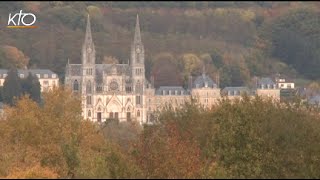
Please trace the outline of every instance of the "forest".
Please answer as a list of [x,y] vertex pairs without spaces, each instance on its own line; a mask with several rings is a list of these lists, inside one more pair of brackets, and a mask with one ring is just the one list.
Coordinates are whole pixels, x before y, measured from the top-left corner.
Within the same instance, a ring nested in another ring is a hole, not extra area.
[[120,122],[114,119],[110,119],[100,124],[82,119],[80,99],[68,89],[61,87],[48,92],[43,93],[43,103],[39,104],[26,95],[15,102],[15,106],[5,106],[4,115],[0,119],[0,178],[163,178],[167,179],[176,178],[320,178],[320,172],[320,146],[318,142],[320,137],[320,122],[319,110],[310,106],[302,105],[298,100],[293,104],[275,103],[268,99],[243,97],[243,99],[232,102],[227,99],[223,99],[215,106],[210,109],[201,108],[194,99],[175,111],[168,105],[160,114],[158,120],[155,124],[141,126],[134,122]]
[[108,63],[112,62],[127,63],[129,59],[130,45],[133,41],[133,37],[136,14],[139,14],[143,41],[146,51],[146,75],[147,79],[154,75],[155,86],[168,85],[180,85],[186,87],[190,75],[197,76],[204,66],[211,77],[216,80],[218,76],[221,88],[228,86],[251,86],[253,77],[270,76],[278,74],[294,79],[299,86],[306,86],[312,83],[318,83],[320,75],[319,70],[320,37],[319,2],[265,2],[261,1],[251,2],[130,2],[73,2],[55,1],[53,2],[0,2],[0,24],[6,24],[9,13],[17,12],[21,9],[26,12],[33,12],[37,17],[37,29],[9,29],[4,26],[0,27],[0,68],[8,68],[12,66],[19,68],[47,68],[57,73],[63,83],[66,64],[69,58],[70,63],[81,63],[81,47],[83,42],[87,13],[91,18],[92,31],[97,54],[96,63]]
[[[83,42],[87,13],[91,18],[92,32],[97,54],[97,63],[127,63],[133,37],[136,14],[139,14],[142,37],[146,52],[146,78],[154,76],[156,88],[163,85],[177,85],[186,86],[190,75],[198,75],[204,67],[207,73],[214,79],[219,75],[221,87],[232,86],[251,86],[255,77],[279,74],[292,78],[298,86],[307,86],[320,91],[320,27],[320,2],[262,2],[159,2],[155,1],[143,2],[84,2],[59,1],[45,2],[9,2],[1,1],[0,6],[0,69],[10,69],[4,86],[0,88],[1,99],[5,104],[0,119],[0,178],[179,178],[320,178],[320,122],[319,109],[304,103],[298,98],[288,102],[273,102],[269,99],[242,97],[242,100],[231,101],[223,98],[214,106],[206,110],[194,99],[175,110],[168,106],[158,114],[158,119],[155,124],[142,126],[135,122],[120,122],[112,118],[100,124],[83,119],[81,115],[81,99],[62,85],[50,91],[41,93],[37,77],[29,76],[25,79],[19,79],[15,70],[21,68],[47,68],[58,74],[63,84],[66,63],[81,63],[81,47]],[[6,28],[8,14],[20,11],[31,12],[37,16],[37,29],[12,29]]]

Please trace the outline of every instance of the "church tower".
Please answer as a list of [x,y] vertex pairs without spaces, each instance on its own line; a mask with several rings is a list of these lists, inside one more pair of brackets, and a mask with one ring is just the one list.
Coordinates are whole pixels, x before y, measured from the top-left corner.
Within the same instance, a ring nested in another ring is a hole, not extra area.
[[90,115],[92,111],[93,99],[93,95],[95,91],[95,61],[95,49],[94,44],[92,38],[90,20],[90,18],[88,14],[85,38],[82,48],[82,74],[81,87],[81,91],[83,99],[82,104],[85,108],[84,115],[85,118],[88,118],[88,113],[85,111],[91,111]]
[[144,95],[145,83],[145,63],[144,65],[145,56],[144,47],[142,43],[141,38],[139,21],[139,17],[137,14],[136,21],[135,32],[134,36],[134,40],[131,46],[131,59],[130,64],[131,68],[131,72],[133,83],[133,91],[136,95],[135,100],[136,110],[137,108],[136,116],[138,121],[141,122],[145,119],[144,107],[145,103],[144,104],[145,99],[143,95]]

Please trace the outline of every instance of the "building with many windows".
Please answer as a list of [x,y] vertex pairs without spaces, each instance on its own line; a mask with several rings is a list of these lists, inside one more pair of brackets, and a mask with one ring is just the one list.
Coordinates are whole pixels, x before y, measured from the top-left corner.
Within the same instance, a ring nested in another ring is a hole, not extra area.
[[[195,79],[187,90],[180,86],[162,86],[157,89],[154,88],[152,83],[147,80],[145,76],[145,49],[141,37],[138,14],[136,20],[135,32],[130,52],[130,61],[126,64],[96,64],[96,55],[95,46],[92,38],[89,14],[88,16],[85,37],[82,49],[81,64],[70,64],[69,60],[66,66],[65,85],[71,88],[74,93],[78,93],[82,99],[82,114],[85,119],[89,119],[96,122],[102,122],[109,118],[114,118],[120,121],[137,121],[141,123],[150,123],[152,115],[166,105],[171,105],[174,107],[178,107],[191,99],[191,97],[197,98],[202,105],[209,108],[216,103],[221,98],[220,89],[214,81],[204,72]],[[269,92],[264,92],[266,88],[271,89],[271,95],[278,95],[272,91],[277,89],[272,82],[272,88],[268,85],[260,87],[262,95]]]
[[[55,86],[58,87],[59,85],[59,80],[58,75],[51,71],[52,70],[44,69],[18,69],[17,71],[18,75],[21,79],[23,78],[27,78],[29,74],[30,73],[38,78],[41,86],[41,92],[45,91],[50,90]],[[8,70],[6,69],[0,69],[0,86],[3,86],[5,79],[6,78],[8,74]]]

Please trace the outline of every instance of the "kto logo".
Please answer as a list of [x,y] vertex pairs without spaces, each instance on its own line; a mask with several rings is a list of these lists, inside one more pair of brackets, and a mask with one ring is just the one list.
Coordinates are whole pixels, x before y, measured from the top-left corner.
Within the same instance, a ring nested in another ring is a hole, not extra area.
[[[7,28],[37,28],[37,26],[32,26],[36,21],[36,16],[34,14],[30,13],[22,13],[22,10],[20,10],[20,13],[17,13],[12,16],[10,12],[8,20],[8,24]],[[18,18],[18,19],[16,18],[17,16]]]

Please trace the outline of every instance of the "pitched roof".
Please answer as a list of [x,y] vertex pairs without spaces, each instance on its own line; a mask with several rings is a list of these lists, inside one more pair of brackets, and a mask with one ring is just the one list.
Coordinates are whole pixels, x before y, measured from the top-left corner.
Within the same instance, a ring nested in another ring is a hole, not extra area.
[[267,84],[271,85],[275,84],[273,80],[271,78],[267,77],[262,77],[264,78],[260,78],[258,81],[258,85],[269,85]]
[[181,92],[183,92],[178,95],[188,95],[189,93],[190,92],[186,90],[181,86],[161,86],[156,90],[156,94],[159,95],[163,95],[163,91],[167,92],[166,93],[166,95],[168,95],[170,90],[171,91],[173,96],[175,92],[176,91]]
[[213,87],[217,87],[216,83],[208,76],[203,73],[203,74],[197,77],[193,83],[193,88],[200,88],[205,87],[206,83],[207,85],[207,86],[212,88]]
[[[17,71],[18,75],[23,74],[25,78],[26,77],[28,76],[29,72],[33,75],[39,74],[41,79],[46,77],[44,77],[45,74],[49,76],[47,77],[46,78],[49,78],[53,78],[52,74],[57,76],[55,78],[58,78],[57,74],[48,69],[18,69]],[[8,70],[6,69],[0,69],[0,75],[2,78],[4,74],[8,74]]]

